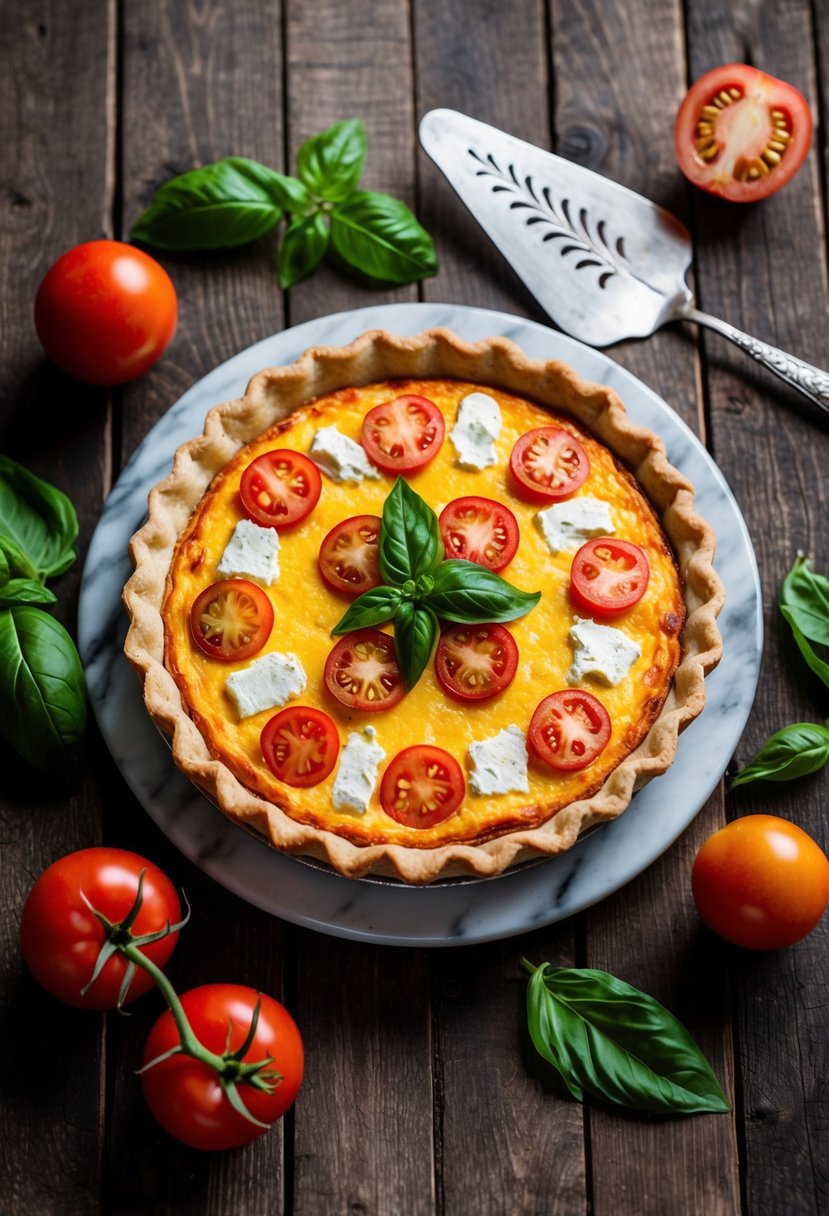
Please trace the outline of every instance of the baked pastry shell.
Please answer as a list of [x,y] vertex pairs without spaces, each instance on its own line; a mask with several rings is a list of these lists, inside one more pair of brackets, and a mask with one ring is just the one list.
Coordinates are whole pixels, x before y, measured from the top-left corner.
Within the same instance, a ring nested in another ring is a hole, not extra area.
[[[723,649],[716,621],[725,594],[713,567],[715,536],[709,525],[695,512],[693,485],[669,463],[659,436],[631,422],[618,395],[609,388],[587,382],[563,362],[530,359],[509,339],[495,337],[470,343],[438,327],[409,338],[379,330],[368,332],[346,347],[314,347],[293,364],[264,370],[253,377],[243,397],[217,406],[207,414],[204,433],[177,449],[171,474],[150,491],[148,520],[129,542],[134,571],[123,592],[130,623],[124,651],[141,680],[148,713],[170,743],[175,763],[230,819],[255,830],[281,852],[319,859],[348,877],[386,874],[415,885],[457,875],[491,877],[532,857],[551,856],[569,849],[585,829],[620,815],[643,783],[667,770],[675,757],[678,735],[704,708],[704,678],[717,664]],[[596,794],[569,804],[537,828],[512,831],[481,844],[447,844],[425,849],[380,843],[359,847],[330,831],[301,823],[245,787],[222,761],[214,756],[185,707],[175,680],[164,664],[165,635],[162,611],[176,542],[213,479],[240,448],[314,398],[344,388],[391,378],[453,378],[503,389],[570,416],[587,429],[629,469],[655,509],[677,559],[687,612],[678,667],[661,711],[642,742],[616,767]]]

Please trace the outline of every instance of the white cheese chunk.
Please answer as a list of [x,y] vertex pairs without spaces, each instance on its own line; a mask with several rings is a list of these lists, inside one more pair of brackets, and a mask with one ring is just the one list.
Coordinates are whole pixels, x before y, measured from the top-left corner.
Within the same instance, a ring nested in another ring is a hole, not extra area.
[[346,436],[334,426],[327,426],[316,431],[309,450],[309,454],[318,467],[337,483],[350,482],[359,483],[365,478],[380,478],[380,473],[369,461],[364,448],[358,443]]
[[576,618],[576,622],[569,631],[568,639],[574,646],[573,662],[566,676],[567,684],[577,685],[587,676],[591,676],[609,686],[618,685],[628,674],[632,666],[641,655],[640,646],[622,631],[612,627],[598,624],[589,619]]
[[247,519],[242,519],[237,523],[217,566],[217,573],[224,577],[245,577],[257,579],[269,586],[279,577],[279,536],[274,528],[262,527]]
[[378,767],[385,758],[386,752],[375,742],[376,732],[374,727],[368,726],[361,731],[351,731],[340,756],[339,765],[332,792],[333,805],[337,810],[350,809],[362,815],[366,812],[376,784]]
[[303,691],[307,684],[306,674],[299,659],[292,653],[282,654],[274,651],[255,661],[245,668],[231,674],[225,682],[225,688],[236,705],[240,718],[246,718],[266,709],[284,706],[290,698]]
[[502,425],[502,418],[499,404],[487,393],[475,392],[462,399],[456,422],[450,433],[450,437],[457,451],[459,464],[465,468],[480,470],[493,465],[496,459],[494,443],[498,436]]
[[555,554],[578,548],[590,538],[612,535],[615,530],[609,506],[605,501],[585,496],[554,504],[536,514],[535,519],[551,551]]
[[473,766],[469,775],[469,784],[474,793],[485,795],[504,794],[512,791],[529,792],[527,770],[528,760],[525,733],[516,725],[509,725],[493,737],[470,743],[468,751]]

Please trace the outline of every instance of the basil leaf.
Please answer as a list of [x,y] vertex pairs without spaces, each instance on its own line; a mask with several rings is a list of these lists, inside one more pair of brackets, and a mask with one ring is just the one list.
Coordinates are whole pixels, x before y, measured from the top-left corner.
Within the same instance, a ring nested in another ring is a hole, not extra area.
[[432,239],[403,202],[385,194],[374,192],[355,192],[337,206],[332,213],[332,244],[344,261],[372,278],[390,283],[406,284],[437,273],[437,263]]
[[384,503],[378,547],[378,561],[381,577],[388,583],[400,585],[426,574],[431,574],[443,560],[445,552],[437,516],[430,506],[409,485],[404,478],[399,477]]
[[402,600],[402,592],[396,587],[381,586],[366,591],[354,600],[342,618],[332,630],[332,636],[344,634],[358,629],[371,627],[387,622],[395,617]]
[[746,767],[742,769],[730,784],[730,789],[758,780],[785,781],[819,771],[829,762],[829,721],[825,726],[809,723],[797,723],[784,728],[770,736]]
[[310,195],[301,183],[253,160],[237,157],[222,160],[174,177],[159,188],[150,206],[133,225],[130,238],[164,250],[178,251],[201,250],[238,246],[253,241],[267,232],[279,222],[284,210],[299,211],[311,205]]
[[434,572],[434,589],[421,597],[421,602],[432,609],[440,619],[461,623],[502,622],[513,620],[526,614],[540,601],[541,592],[529,593],[516,588],[498,575],[475,563],[452,558],[441,563]]
[[46,578],[60,574],[70,567],[76,558],[74,543],[78,534],[78,519],[72,503],[62,492],[5,456],[0,457],[0,544],[13,574],[42,581]]
[[326,130],[303,143],[297,152],[297,173],[304,185],[318,197],[327,201],[339,202],[345,199],[356,189],[362,173],[367,152],[367,137],[363,122],[358,117],[336,123]]
[[0,588],[5,587],[11,579],[11,573],[9,560],[1,545],[0,548]]
[[330,238],[330,230],[323,213],[317,212],[310,216],[295,220],[288,226],[284,234],[279,254],[279,276],[280,286],[284,289],[288,289],[312,273],[317,267],[325,254]]
[[530,1035],[537,1052],[556,1069],[575,1098],[582,1101],[585,1094],[633,1110],[664,1114],[675,1113],[726,1112],[731,1109],[711,1068],[687,1030],[657,1000],[603,971],[592,969],[553,969],[546,963],[534,970],[528,985],[527,1005]]
[[829,664],[819,657],[797,623],[797,614],[787,606],[781,605],[780,610],[784,618],[790,626],[794,640],[802,656],[809,667],[828,688],[829,686]]
[[792,620],[803,636],[814,642],[829,646],[829,580],[811,569],[808,558],[801,554],[797,558],[792,569],[783,581],[780,594],[780,606],[787,620]]
[[419,680],[429,661],[439,630],[438,622],[432,611],[409,600],[401,602],[396,615],[394,626],[395,650],[398,665],[408,688],[413,687]]
[[25,578],[14,578],[6,581],[0,588],[0,607],[5,607],[17,603],[24,603],[50,605],[57,603],[57,598],[51,590],[36,580]]
[[74,643],[63,626],[50,615],[33,606],[23,605],[0,610],[0,734],[35,769],[57,772],[65,776],[75,775],[78,761],[77,749],[85,731],[87,707],[83,670]]

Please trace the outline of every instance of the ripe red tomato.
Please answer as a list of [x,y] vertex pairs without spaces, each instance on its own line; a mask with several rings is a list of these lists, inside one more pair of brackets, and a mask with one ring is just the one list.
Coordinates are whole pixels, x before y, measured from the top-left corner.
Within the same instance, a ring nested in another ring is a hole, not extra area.
[[[261,1005],[254,1039],[242,1058],[244,1062],[255,1062],[272,1057],[273,1062],[262,1071],[281,1078],[271,1093],[262,1092],[241,1080],[237,1088],[247,1110],[262,1123],[273,1124],[293,1105],[302,1082],[304,1061],[302,1040],[296,1024],[285,1008],[272,998],[243,985],[215,983],[189,990],[180,999],[197,1040],[205,1047],[220,1056],[240,1049],[245,1041],[258,999]],[[238,1147],[263,1134],[266,1129],[256,1126],[232,1107],[214,1068],[190,1056],[176,1053],[141,1073],[143,1092],[152,1114],[167,1132],[190,1147],[213,1151]],[[145,1065],[175,1047],[181,1041],[169,1009],[155,1023],[146,1042],[142,1061]]]
[[344,706],[364,711],[386,711],[401,702],[406,690],[405,682],[397,663],[393,638],[379,629],[365,628],[345,635],[335,645],[327,658],[324,669],[324,681],[329,693]]
[[516,441],[510,456],[510,470],[519,490],[533,501],[560,501],[572,495],[585,481],[589,472],[589,459],[581,443],[566,430],[555,427],[544,427],[527,432]]
[[362,444],[370,460],[384,472],[402,474],[416,471],[428,464],[438,452],[444,440],[445,426],[443,416],[437,406],[425,397],[414,395],[404,395],[375,407],[366,413],[362,430]]
[[541,760],[557,770],[576,771],[585,768],[599,756],[610,740],[612,728],[607,710],[595,696],[583,690],[569,689],[553,693],[543,699],[534,712],[528,729],[528,743],[533,753]]
[[320,783],[332,772],[341,746],[336,725],[329,716],[316,708],[293,704],[277,713],[265,724],[260,737],[260,744],[264,760],[277,779],[295,788],[307,788]]
[[320,497],[322,484],[320,471],[310,458],[301,453],[285,449],[267,452],[254,459],[243,472],[240,483],[240,496],[243,509],[251,520],[264,527],[284,528],[301,521],[312,511]]
[[163,267],[149,255],[127,244],[110,240],[99,240],[78,245],[61,256],[48,271],[37,290],[34,311],[36,331],[46,354],[67,373],[88,384],[116,385],[140,377],[158,360],[173,336],[177,320],[177,298],[173,284]]
[[455,624],[445,628],[440,638],[435,655],[435,672],[438,682],[447,693],[465,701],[480,701],[496,696],[508,687],[516,674],[519,656],[518,647],[511,633],[500,624]]
[[692,869],[692,893],[701,918],[717,934],[736,945],[755,950],[769,950],[791,945],[811,932],[821,918],[829,900],[829,859],[813,839],[797,826],[776,816],[757,814],[738,818],[710,836],[699,850]]
[[587,541],[574,556],[571,568],[571,597],[577,609],[598,615],[616,615],[636,605],[645,593],[649,579],[649,565],[644,550],[630,542],[609,537],[599,537]]
[[378,546],[381,520],[378,516],[367,514],[346,519],[334,526],[325,537],[320,548],[318,562],[321,575],[326,584],[333,590],[353,597],[382,584],[378,563]]
[[[82,895],[113,924],[122,921],[132,909],[138,892],[140,871],[144,871],[143,902],[131,930],[136,937],[151,933],[181,920],[181,906],[174,886],[156,865],[136,854],[120,849],[101,847],[76,851],[56,861],[41,874],[27,898],[20,924],[20,944],[28,968],[43,987],[64,1002],[87,1009],[115,1008],[128,962],[118,952],[111,956],[85,996],[80,992],[90,980],[105,937],[104,929],[83,900]],[[141,948],[145,955],[162,968],[174,950],[178,934],[173,933]],[[153,980],[137,968],[126,998],[131,1000],[152,988]]]
[[439,520],[440,529],[447,558],[455,558],[475,562],[494,572],[502,571],[515,556],[519,542],[519,527],[514,514],[505,506],[497,501],[475,496],[468,496],[453,500],[442,511]]
[[380,800],[383,811],[403,826],[421,829],[431,828],[446,819],[458,809],[465,797],[465,781],[460,766],[455,758],[443,749],[424,744],[405,748],[394,757],[387,767],[381,780]]
[[806,158],[812,139],[812,121],[808,103],[794,87],[745,64],[733,63],[714,68],[695,82],[680,106],[675,125],[675,150],[680,169],[691,182],[707,191],[735,202],[748,202],[764,198],[776,192],[792,178]]
[[273,608],[267,594],[258,586],[244,579],[227,579],[210,585],[199,594],[191,607],[190,616],[191,635],[198,648],[209,657],[224,662],[234,662],[252,657],[264,647],[270,635],[274,618]]

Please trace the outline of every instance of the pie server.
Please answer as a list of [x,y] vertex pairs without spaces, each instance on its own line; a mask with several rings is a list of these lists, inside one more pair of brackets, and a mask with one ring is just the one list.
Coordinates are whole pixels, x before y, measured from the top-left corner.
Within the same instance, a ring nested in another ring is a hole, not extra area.
[[425,114],[419,128],[420,142],[482,227],[550,317],[565,332],[590,345],[602,347],[625,338],[647,336],[669,321],[690,320],[721,333],[829,413],[829,374],[697,309],[685,278],[692,261],[692,244],[686,228],[667,211],[610,179],[453,110],[437,108]]

